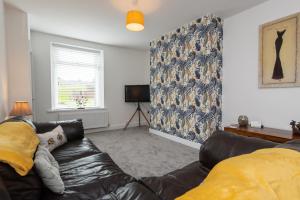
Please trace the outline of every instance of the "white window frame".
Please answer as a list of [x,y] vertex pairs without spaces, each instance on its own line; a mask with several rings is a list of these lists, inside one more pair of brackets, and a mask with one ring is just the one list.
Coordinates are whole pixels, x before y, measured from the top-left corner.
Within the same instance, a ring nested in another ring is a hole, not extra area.
[[99,68],[99,73],[96,80],[96,106],[94,107],[84,107],[87,109],[103,109],[105,108],[104,103],[104,51],[102,50],[85,47],[66,44],[62,43],[54,42],[50,42],[50,46],[51,78],[51,111],[64,110],[80,110],[76,108],[62,108],[57,106],[58,104],[58,94],[57,89],[58,91],[57,84],[57,76],[55,64],[54,51],[55,46],[61,46],[61,47],[77,49],[84,51],[91,51],[96,52],[100,54]]

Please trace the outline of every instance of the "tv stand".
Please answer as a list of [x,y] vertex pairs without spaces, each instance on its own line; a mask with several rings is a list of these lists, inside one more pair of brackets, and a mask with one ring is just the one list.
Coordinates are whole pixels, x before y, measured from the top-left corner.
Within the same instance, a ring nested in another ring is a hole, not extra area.
[[138,105],[136,110],[133,115],[132,115],[130,119],[127,123],[123,130],[126,130],[132,120],[138,111],[139,126],[140,128],[141,124],[140,118],[141,120],[140,114],[142,114],[142,115],[150,127],[150,123],[142,110],[140,106],[140,102],[138,102]]

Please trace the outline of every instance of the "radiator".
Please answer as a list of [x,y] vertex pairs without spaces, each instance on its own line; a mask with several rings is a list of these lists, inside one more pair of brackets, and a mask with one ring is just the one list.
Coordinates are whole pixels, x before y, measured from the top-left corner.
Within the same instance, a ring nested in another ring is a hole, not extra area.
[[108,118],[109,118],[107,110],[81,110],[79,111],[75,111],[59,112],[58,116],[59,120],[67,120],[78,119],[82,119],[84,129],[88,129],[101,128],[108,127]]

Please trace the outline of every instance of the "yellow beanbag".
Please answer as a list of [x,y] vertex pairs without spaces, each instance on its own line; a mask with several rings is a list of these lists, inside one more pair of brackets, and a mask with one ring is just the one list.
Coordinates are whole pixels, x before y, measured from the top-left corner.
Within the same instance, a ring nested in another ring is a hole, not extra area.
[[0,125],[0,161],[8,164],[15,169],[16,172],[22,176],[25,176],[29,172],[33,165],[33,157],[37,147],[39,143],[39,140],[34,130],[31,126],[24,122],[7,122]]

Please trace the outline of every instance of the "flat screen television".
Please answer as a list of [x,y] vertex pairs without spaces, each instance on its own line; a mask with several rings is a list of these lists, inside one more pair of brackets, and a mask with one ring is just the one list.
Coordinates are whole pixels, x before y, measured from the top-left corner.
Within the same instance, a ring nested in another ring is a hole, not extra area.
[[150,86],[148,85],[125,85],[125,102],[150,102]]

